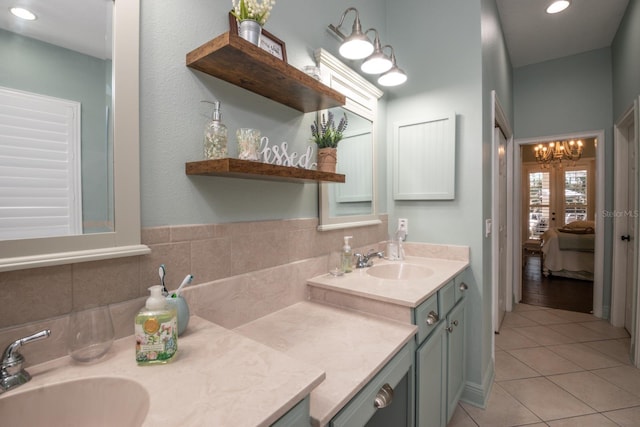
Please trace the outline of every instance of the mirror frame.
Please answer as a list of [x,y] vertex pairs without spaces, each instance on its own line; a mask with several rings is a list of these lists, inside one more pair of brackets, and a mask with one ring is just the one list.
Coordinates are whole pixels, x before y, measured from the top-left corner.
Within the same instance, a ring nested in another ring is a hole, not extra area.
[[114,1],[113,16],[113,121],[114,125],[113,162],[114,209],[115,227],[113,232],[54,237],[0,241],[0,272],[121,257],[147,254],[151,250],[141,243],[140,196],[139,108],[139,47],[140,7],[139,0],[122,0]]
[[[340,184],[319,183],[319,221],[318,230],[323,231],[364,226],[382,224],[377,212],[377,200],[376,149],[377,106],[378,100],[382,96],[383,92],[335,57],[323,49],[316,49],[315,54],[315,59],[321,74],[323,83],[346,96],[346,102],[343,108],[360,116],[372,122],[372,189],[371,214],[365,215],[348,215],[337,217],[330,217],[330,196],[329,185],[338,185]],[[318,112],[319,116],[323,112]]]

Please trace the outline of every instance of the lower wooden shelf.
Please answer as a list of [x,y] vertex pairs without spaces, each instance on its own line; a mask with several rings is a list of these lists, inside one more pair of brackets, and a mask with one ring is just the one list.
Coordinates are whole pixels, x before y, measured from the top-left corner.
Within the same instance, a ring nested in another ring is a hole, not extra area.
[[237,178],[297,182],[328,182],[345,183],[345,175],[341,174],[306,169],[294,167],[282,166],[253,161],[244,160],[232,158],[223,158],[225,159],[196,161],[186,163],[186,175],[220,176]]

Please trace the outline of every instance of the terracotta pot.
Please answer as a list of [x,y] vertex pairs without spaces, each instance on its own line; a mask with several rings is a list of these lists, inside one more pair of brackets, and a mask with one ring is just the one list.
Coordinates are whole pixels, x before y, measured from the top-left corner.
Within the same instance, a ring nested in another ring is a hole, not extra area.
[[325,172],[330,172],[335,173],[336,169],[337,157],[337,148],[322,148],[318,150],[317,163],[317,170]]

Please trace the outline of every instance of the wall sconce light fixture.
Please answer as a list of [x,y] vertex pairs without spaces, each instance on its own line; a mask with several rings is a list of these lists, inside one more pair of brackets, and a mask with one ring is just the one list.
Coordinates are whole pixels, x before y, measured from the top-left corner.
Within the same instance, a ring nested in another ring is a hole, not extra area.
[[392,67],[378,78],[378,83],[383,86],[396,86],[402,84],[407,81],[407,76],[405,72],[397,66],[394,51],[392,46],[387,45],[382,48],[391,48],[391,57]]
[[[407,79],[406,73],[397,67],[395,56],[393,49],[389,44],[381,48],[381,44],[378,32],[375,28],[370,28],[363,33],[357,9],[350,7],[342,14],[339,24],[335,27],[332,23],[328,27],[342,42],[339,48],[340,55],[350,60],[364,59],[361,68],[362,72],[369,74],[382,74],[378,80],[379,84],[385,86],[395,86],[404,83]],[[353,25],[351,35],[347,36],[340,30],[344,22],[346,15],[353,10],[356,16]],[[368,32],[375,32],[373,44],[367,36]],[[391,49],[391,57],[385,55],[383,51],[386,47]]]
[[[337,27],[331,25],[328,27],[341,38],[343,42],[339,49],[340,54],[345,58],[354,60],[364,58],[370,55],[374,50],[374,46],[362,31],[362,29],[357,9],[350,7],[343,14]],[[352,28],[352,32],[349,36],[345,36],[340,30],[346,16],[350,11],[354,11],[356,16],[355,17]]]
[[363,63],[361,65],[361,70],[368,74],[380,74],[389,70],[393,66],[391,59],[383,53],[377,29],[371,28],[364,33],[366,34],[371,31],[375,32],[374,45],[374,50],[372,54],[365,58]]

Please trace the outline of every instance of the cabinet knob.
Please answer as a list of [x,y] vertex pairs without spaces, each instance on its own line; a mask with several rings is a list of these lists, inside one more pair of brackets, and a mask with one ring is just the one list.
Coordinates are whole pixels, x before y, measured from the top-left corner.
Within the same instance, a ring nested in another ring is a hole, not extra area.
[[427,317],[426,321],[427,325],[433,325],[439,321],[439,316],[436,312],[432,311],[431,310]]
[[468,285],[466,283],[462,282],[459,287],[459,290],[462,292],[466,291],[468,289]]
[[450,326],[446,328],[446,330],[448,333],[452,333],[453,332],[453,328],[454,327]]
[[387,383],[385,383],[378,392],[375,398],[374,402],[374,406],[379,409],[384,408],[388,406],[392,403],[393,399],[394,391],[392,387]]

